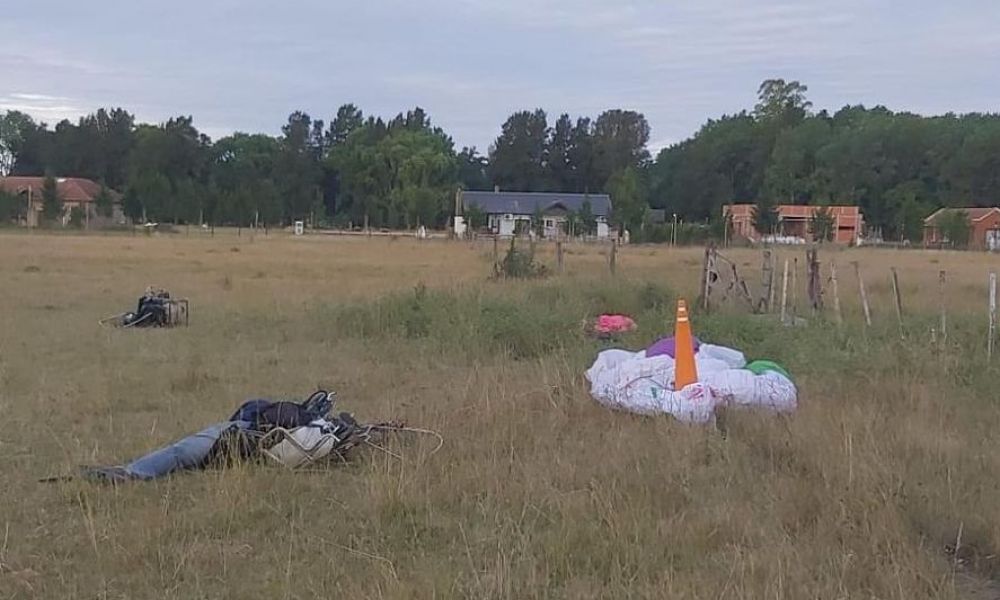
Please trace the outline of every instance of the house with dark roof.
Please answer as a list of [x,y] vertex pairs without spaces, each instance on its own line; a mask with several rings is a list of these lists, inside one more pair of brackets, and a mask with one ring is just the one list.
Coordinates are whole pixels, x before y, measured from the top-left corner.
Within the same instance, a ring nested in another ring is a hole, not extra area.
[[[57,190],[58,195],[63,204],[62,226],[67,224],[74,209],[82,209],[84,218],[88,223],[108,219],[97,214],[96,200],[101,190],[101,185],[89,179],[77,178],[56,178]],[[28,227],[35,227],[39,225],[43,202],[42,191],[45,177],[14,177],[0,177],[0,190],[22,197],[26,207],[30,207],[27,213],[25,223]],[[111,189],[107,190],[113,201],[113,214],[111,219],[117,222],[123,220],[121,205],[121,194]]]
[[951,243],[941,225],[942,219],[947,215],[954,215],[964,212],[968,221],[969,229],[968,247],[976,249],[1000,250],[1000,208],[994,207],[976,207],[972,208],[942,208],[934,212],[924,220],[924,246],[939,246]]
[[497,191],[459,191],[456,206],[461,212],[455,219],[456,234],[461,235],[465,233],[465,222],[462,216],[473,206],[486,216],[486,227],[494,234],[507,237],[529,232],[535,215],[541,214],[544,227],[544,237],[551,238],[567,235],[568,215],[580,213],[587,203],[596,222],[596,237],[608,238],[612,204],[610,196],[606,194],[587,194],[520,192],[503,192]]

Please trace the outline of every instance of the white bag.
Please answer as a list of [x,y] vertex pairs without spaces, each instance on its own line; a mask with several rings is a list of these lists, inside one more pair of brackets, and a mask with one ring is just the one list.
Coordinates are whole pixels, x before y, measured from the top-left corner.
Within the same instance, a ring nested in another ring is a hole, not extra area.
[[293,469],[329,455],[338,440],[334,435],[324,432],[320,427],[314,426],[297,427],[289,431],[278,444],[264,451],[270,457],[288,467]]

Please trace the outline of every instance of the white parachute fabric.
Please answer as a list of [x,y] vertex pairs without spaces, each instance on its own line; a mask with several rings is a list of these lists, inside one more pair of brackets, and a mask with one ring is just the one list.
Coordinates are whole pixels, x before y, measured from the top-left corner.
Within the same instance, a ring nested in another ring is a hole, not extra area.
[[620,350],[608,350],[600,353],[586,376],[591,385],[591,395],[601,404],[613,409],[648,415],[667,413],[685,423],[703,423],[709,421],[718,405],[725,404],[761,407],[777,411],[790,411],[795,409],[797,400],[795,385],[781,374],[771,371],[758,376],[742,367],[747,365],[744,355],[738,350],[702,343],[695,357],[699,381],[678,391],[674,390],[675,360],[666,354],[647,358],[644,352],[631,352]]
[[786,376],[774,371],[768,371],[758,375],[746,369],[732,369],[706,375],[701,378],[703,383],[711,389],[718,402],[739,406],[748,406],[768,409],[778,412],[791,412],[797,408],[797,391],[795,386]]
[[747,362],[743,353],[737,350],[726,347],[702,343],[695,358],[711,359],[724,362],[731,369],[740,369],[746,366]]

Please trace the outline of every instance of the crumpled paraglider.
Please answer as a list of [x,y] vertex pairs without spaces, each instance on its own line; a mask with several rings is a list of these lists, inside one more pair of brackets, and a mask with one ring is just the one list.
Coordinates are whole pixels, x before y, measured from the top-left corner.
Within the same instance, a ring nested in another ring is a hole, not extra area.
[[651,356],[645,351],[606,350],[600,353],[586,375],[591,385],[591,395],[600,403],[610,408],[646,415],[669,414],[685,423],[704,423],[710,421],[718,407],[726,405],[761,408],[778,412],[791,412],[797,407],[797,390],[788,373],[778,365],[769,361],[757,361],[749,364],[741,351],[702,342],[697,348],[695,360],[699,381],[680,390],[674,391],[675,362],[673,356],[665,351]]

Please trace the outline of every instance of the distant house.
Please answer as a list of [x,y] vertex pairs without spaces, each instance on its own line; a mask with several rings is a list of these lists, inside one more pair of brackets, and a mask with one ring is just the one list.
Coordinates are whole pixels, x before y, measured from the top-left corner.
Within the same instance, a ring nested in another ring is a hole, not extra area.
[[938,246],[950,242],[939,226],[940,220],[946,215],[964,211],[967,215],[970,227],[968,246],[977,249],[1000,250],[1000,208],[994,207],[986,208],[943,208],[936,211],[924,220],[924,245],[929,246]]
[[[99,216],[96,207],[96,199],[100,193],[101,186],[92,180],[80,178],[56,178],[57,192],[63,204],[63,213],[61,220],[63,225],[68,223],[73,209],[78,208],[83,210],[84,219],[89,222],[107,220],[107,218]],[[0,190],[23,197],[26,206],[30,205],[25,223],[29,228],[38,226],[43,206],[43,195],[44,177],[0,177]],[[123,218],[121,207],[121,194],[109,189],[114,205],[111,219],[120,222]]]
[[[486,215],[486,226],[492,233],[506,237],[526,233],[530,230],[532,220],[537,213],[541,213],[544,226],[544,237],[549,238],[567,234],[567,216],[571,213],[579,213],[586,202],[590,202],[590,210],[596,221],[596,237],[601,238],[609,237],[609,223],[612,207],[611,198],[606,194],[578,194],[486,191],[460,191],[457,206],[462,208],[463,215],[474,205]],[[464,233],[464,220],[459,216],[456,220],[456,234]]]
[[[863,232],[864,220],[858,206],[835,206],[777,205],[779,222],[777,235],[811,242],[810,224],[816,212],[821,209],[827,209],[833,218],[833,242],[850,245],[857,244]],[[723,216],[731,219],[731,231],[733,235],[746,238],[752,241],[759,241],[762,236],[754,226],[754,204],[731,204],[723,207]]]

